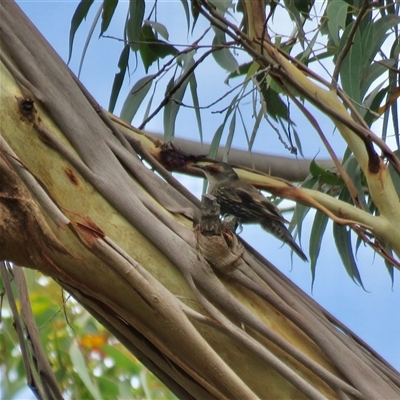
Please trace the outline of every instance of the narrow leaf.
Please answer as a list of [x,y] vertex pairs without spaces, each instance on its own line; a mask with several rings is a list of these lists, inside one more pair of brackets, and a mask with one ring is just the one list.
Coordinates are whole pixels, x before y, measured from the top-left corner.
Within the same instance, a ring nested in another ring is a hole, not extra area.
[[82,68],[84,59],[91,39],[95,28],[100,18],[102,9],[102,6],[100,6],[95,16],[88,33],[84,46],[82,53],[78,70],[78,76],[79,78]]
[[[361,69],[365,59],[365,54],[363,54],[362,43],[362,38],[358,30],[357,31],[353,39],[353,43],[348,53],[343,61],[340,72],[341,81],[343,89],[350,98],[355,102],[354,106],[359,112],[360,108],[359,103],[361,103],[360,81],[361,77]],[[346,29],[346,31],[341,40],[339,45],[338,54],[341,52],[347,40],[348,35],[353,24],[350,24]]]
[[330,1],[327,8],[328,26],[330,37],[334,42],[337,47],[339,43],[339,29],[345,29],[346,25],[347,12],[348,8],[348,4],[341,0],[335,1]]
[[374,23],[374,41],[372,46],[373,50],[371,53],[370,57],[373,58],[381,47],[384,41],[386,40],[387,36],[386,32],[400,23],[400,16],[394,15],[388,15],[378,19]]
[[202,123],[200,109],[198,98],[197,89],[197,83],[194,71],[193,73],[189,79],[189,85],[191,93],[194,109],[195,114],[198,128],[200,137],[200,142],[203,143],[203,136]]
[[71,345],[69,352],[72,363],[74,369],[77,373],[88,390],[96,400],[103,399],[98,389],[94,384],[91,379],[82,353],[75,341]]
[[102,19],[100,36],[107,30],[114,14],[116,8],[118,4],[118,0],[103,0],[103,6]]
[[[303,205],[297,202],[290,223],[289,229],[292,231],[297,225],[297,230],[300,240],[301,236],[302,226],[304,219],[310,210],[310,207]],[[316,178],[310,176],[301,184],[301,188],[314,189],[318,186],[318,181]]]
[[333,234],[336,246],[345,268],[347,272],[354,282],[358,284],[365,290],[355,260],[351,244],[351,231],[347,227],[343,226],[333,223]]
[[311,287],[313,287],[315,279],[316,270],[316,266],[320,251],[323,237],[325,231],[327,226],[328,218],[325,214],[318,210],[317,210],[315,214],[314,220],[311,231],[310,237],[309,252],[311,265],[310,265],[312,277],[312,282]]
[[361,98],[365,98],[364,97],[372,83],[373,83],[384,73],[388,71],[388,67],[393,67],[396,60],[392,59],[382,60],[374,63],[370,65],[364,69],[361,81]]
[[233,110],[231,106],[226,113],[223,123],[218,127],[215,133],[209,149],[209,157],[214,159],[216,158],[220,143],[223,132],[227,121],[229,117]]
[[138,80],[134,85],[130,91],[123,105],[120,115],[121,119],[129,123],[131,122],[144,99],[150,89],[154,75],[149,75]]
[[166,40],[170,39],[169,38],[169,34],[167,28],[162,24],[158,22],[146,20],[145,23],[146,24],[150,25],[152,28]]
[[168,55],[176,55],[178,52],[173,46],[164,41],[158,40],[151,26],[147,23],[143,25],[141,31],[140,42],[140,54],[145,68],[146,74],[151,65],[160,58],[164,58]]
[[127,31],[127,35],[131,49],[136,52],[140,48],[140,44],[138,43],[140,39],[141,33],[141,29],[145,11],[145,4],[144,0],[136,0],[130,1],[129,10],[129,18],[126,27]]
[[187,0],[181,0],[182,5],[184,9],[187,25],[187,30],[189,33],[190,25],[190,16],[188,2]]
[[109,108],[109,112],[113,112],[115,107],[118,96],[120,92],[127,68],[129,59],[130,49],[129,45],[126,45],[123,49],[120,56],[118,63],[118,68],[121,70],[115,76],[110,97]]
[[[218,64],[223,68],[230,72],[236,71],[238,69],[239,65],[236,59],[231,53],[227,47],[223,47],[219,49],[214,51],[213,51],[212,55]],[[221,46],[225,46],[225,35],[221,30],[216,29],[216,34],[213,40],[212,45],[216,47]]]
[[333,185],[343,185],[344,183],[343,179],[339,176],[338,175],[326,170],[322,168],[315,162],[315,158],[311,161],[310,166],[310,172],[315,178],[319,178],[319,180],[326,184]]
[[68,64],[71,58],[74,38],[77,30],[82,22],[86,17],[94,0],[81,0],[76,9],[72,18],[71,23],[69,39],[69,49]]
[[229,128],[229,131],[224,151],[223,160],[225,162],[227,162],[232,143],[234,136],[236,124],[236,114],[237,108],[235,108],[235,110],[232,116]]

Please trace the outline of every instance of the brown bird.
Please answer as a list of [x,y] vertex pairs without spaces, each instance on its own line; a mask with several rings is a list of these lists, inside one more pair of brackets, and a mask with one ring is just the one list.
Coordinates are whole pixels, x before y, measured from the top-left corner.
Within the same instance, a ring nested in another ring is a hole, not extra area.
[[259,191],[252,185],[240,180],[236,173],[229,164],[223,163],[217,163],[208,165],[193,164],[192,166],[201,170],[209,181],[208,193],[215,196],[220,207],[222,215],[230,214],[235,216],[241,224],[247,224],[256,223],[282,241],[288,244],[292,249],[302,260],[307,261],[307,257],[294,240],[291,234],[284,224],[286,221],[281,214],[278,208]]

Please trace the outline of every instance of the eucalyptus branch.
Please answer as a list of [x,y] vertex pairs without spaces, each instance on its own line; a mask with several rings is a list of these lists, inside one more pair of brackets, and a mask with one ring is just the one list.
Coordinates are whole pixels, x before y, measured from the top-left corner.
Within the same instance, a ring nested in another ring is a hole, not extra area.
[[350,31],[346,41],[345,45],[340,53],[337,58],[335,68],[332,76],[331,89],[333,90],[337,88],[338,77],[342,63],[347,54],[352,46],[354,37],[359,26],[363,18],[365,13],[369,8],[369,0],[365,0],[356,19]]
[[328,140],[327,140],[318,123],[312,115],[297,98],[290,93],[289,95],[313,126],[319,135],[336,167],[340,175],[344,181],[354,203],[358,208],[363,209],[363,207],[358,197],[358,192],[354,185],[352,180],[344,168],[342,164],[336,155]]
[[[229,21],[215,11],[209,4],[207,0],[201,0],[201,4],[205,6],[211,15],[210,15],[200,6],[199,12],[214,25],[223,31],[238,43],[243,46],[246,50],[260,65],[267,66],[271,66],[271,74],[277,79],[282,79],[286,81],[303,96],[329,116],[341,123],[355,133],[364,143],[370,159],[378,160],[378,156],[373,148],[372,143],[377,145],[399,175],[400,175],[400,162],[384,141],[378,137],[370,130],[352,120],[350,116],[345,116],[337,112],[316,96],[312,97],[308,91],[288,74],[276,61],[261,55],[249,44],[255,42]],[[269,44],[274,49],[280,53],[276,46],[269,42],[266,38],[264,42]],[[369,166],[374,167],[376,164],[372,161]]]

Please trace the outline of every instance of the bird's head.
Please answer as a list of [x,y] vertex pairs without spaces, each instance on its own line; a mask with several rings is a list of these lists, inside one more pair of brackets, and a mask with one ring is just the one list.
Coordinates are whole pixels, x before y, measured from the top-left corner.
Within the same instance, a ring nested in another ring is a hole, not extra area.
[[196,164],[192,164],[192,167],[196,168],[201,170],[206,177],[210,182],[214,181],[219,182],[228,180],[233,181],[238,179],[238,175],[236,173],[230,165],[226,163],[219,162],[219,163],[210,164],[206,165]]

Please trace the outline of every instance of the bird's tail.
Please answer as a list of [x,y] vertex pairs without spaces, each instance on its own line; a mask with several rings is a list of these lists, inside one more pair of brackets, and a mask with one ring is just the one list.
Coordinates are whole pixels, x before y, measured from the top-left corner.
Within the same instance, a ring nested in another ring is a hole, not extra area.
[[292,236],[290,232],[283,223],[276,221],[267,220],[260,224],[265,230],[269,232],[282,241],[290,246],[293,251],[304,261],[308,261],[307,257],[300,247],[295,241]]

